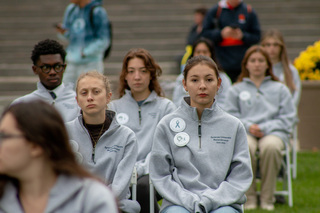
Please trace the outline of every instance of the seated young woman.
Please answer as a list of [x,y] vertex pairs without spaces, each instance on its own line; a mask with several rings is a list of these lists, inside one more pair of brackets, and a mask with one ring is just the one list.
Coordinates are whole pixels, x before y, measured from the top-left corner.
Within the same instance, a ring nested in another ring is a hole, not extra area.
[[82,212],[93,213],[118,212],[116,200],[111,191],[99,180],[86,171],[77,163],[76,158],[69,143],[68,136],[63,119],[54,107],[43,101],[37,100],[38,101],[25,102],[13,104],[3,111],[0,121],[0,213],[33,213],[66,212]]
[[107,77],[96,71],[90,71],[79,76],[76,87],[76,99],[82,111],[78,118],[65,124],[70,135],[71,143],[74,147],[80,163],[87,169],[101,178],[113,191],[119,200],[119,207],[122,212],[140,212],[140,206],[137,201],[129,200],[130,194],[129,187],[133,170],[137,157],[138,148],[135,133],[127,127],[119,124],[116,119],[116,113],[106,108],[110,100],[112,95],[109,82]]
[[[120,76],[119,89],[120,98],[109,103],[109,108],[117,112],[117,118],[118,122],[128,127],[135,132],[139,148],[137,161],[135,165],[137,169],[138,178],[137,189],[137,200],[141,206],[141,213],[149,213],[150,209],[149,188],[149,160],[153,139],[154,132],[159,121],[166,115],[174,111],[176,107],[169,99],[165,98],[158,79],[162,72],[161,68],[152,56],[146,49],[140,48],[133,48],[128,51],[123,60],[122,70]],[[155,212],[158,212],[157,198],[155,196],[154,200]]]
[[[262,46],[254,45],[246,51],[242,64],[242,71],[237,82],[228,91],[226,106],[225,110],[240,119],[246,128],[252,166],[254,175],[256,174],[257,164],[257,150],[259,150],[259,165],[261,177],[260,207],[265,210],[273,211],[275,199],[274,194],[276,187],[277,176],[281,167],[282,156],[281,152],[285,147],[285,143],[288,143],[296,117],[296,110],[291,93],[285,84],[279,82],[277,77],[272,73],[272,64],[267,52]],[[257,186],[254,178],[251,186],[246,194],[248,199],[244,209],[256,209],[258,205]]]
[[211,58],[199,55],[189,59],[185,67],[183,83],[185,90],[189,92],[190,97],[185,97],[180,106],[177,110],[163,118],[159,123],[156,130],[150,160],[150,177],[156,189],[163,198],[161,213],[192,212],[229,213],[242,212],[242,205],[246,200],[245,193],[251,184],[252,180],[252,173],[245,129],[240,120],[221,109],[215,101],[215,97],[221,85],[221,81],[217,65]]

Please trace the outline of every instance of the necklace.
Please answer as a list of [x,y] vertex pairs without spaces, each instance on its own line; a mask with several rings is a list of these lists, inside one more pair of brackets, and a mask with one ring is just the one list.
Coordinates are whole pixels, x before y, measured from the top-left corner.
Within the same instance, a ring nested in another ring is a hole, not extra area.
[[105,121],[103,124],[98,135],[97,140],[95,140],[91,133],[91,132],[87,126],[87,125],[84,121],[84,124],[86,128],[87,129],[91,139],[93,143],[94,149],[98,141],[102,134],[105,124]]

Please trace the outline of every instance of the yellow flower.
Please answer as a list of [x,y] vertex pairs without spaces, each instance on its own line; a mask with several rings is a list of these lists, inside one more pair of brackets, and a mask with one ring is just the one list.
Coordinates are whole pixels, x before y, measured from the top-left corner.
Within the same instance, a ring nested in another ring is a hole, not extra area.
[[307,47],[304,51],[300,52],[299,56],[294,60],[294,65],[297,69],[299,72],[301,80],[320,80],[320,40],[315,42],[311,47],[311,45]]

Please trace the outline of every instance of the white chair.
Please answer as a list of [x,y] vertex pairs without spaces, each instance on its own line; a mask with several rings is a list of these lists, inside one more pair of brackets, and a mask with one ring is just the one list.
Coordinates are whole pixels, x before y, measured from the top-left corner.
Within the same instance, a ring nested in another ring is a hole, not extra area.
[[[283,156],[282,162],[282,172],[280,172],[278,180],[280,180],[282,183],[282,190],[276,190],[274,194],[276,195],[280,195],[287,196],[288,198],[288,204],[291,208],[293,206],[293,202],[292,183],[292,178],[291,171],[292,165],[290,159],[290,149],[288,145],[289,144],[285,144],[285,149],[281,152]],[[260,194],[260,190],[256,193]],[[259,156],[257,153],[257,157]],[[257,167],[259,164],[258,162]]]
[[150,196],[149,198],[150,200],[150,213],[154,213],[154,192],[155,194],[154,189],[154,187],[151,180],[150,175],[149,178],[149,186],[150,194],[149,192]]
[[134,167],[131,178],[130,186],[132,187],[132,200],[136,201],[137,199],[137,172],[136,167]]
[[286,143],[285,150],[282,151],[284,158],[282,161],[282,165],[284,170],[283,173],[282,182],[283,180],[283,188],[282,190],[278,190],[274,193],[277,195],[283,195],[288,197],[288,204],[291,208],[293,205],[293,201],[292,182],[292,178],[291,171],[292,165],[290,159],[290,150],[287,144]]
[[298,135],[297,126],[296,124],[294,128],[293,129],[292,140],[292,144],[291,148],[292,147],[291,151],[292,155],[292,164],[291,162],[292,175],[293,179],[296,179],[297,177],[297,159],[298,139]]

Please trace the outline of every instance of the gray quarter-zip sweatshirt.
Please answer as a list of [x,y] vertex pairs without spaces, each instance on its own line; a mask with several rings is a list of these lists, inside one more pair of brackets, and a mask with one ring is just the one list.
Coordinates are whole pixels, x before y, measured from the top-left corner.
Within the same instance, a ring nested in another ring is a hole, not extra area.
[[185,98],[180,107],[174,112],[164,117],[158,124],[154,137],[154,143],[152,149],[150,161],[150,176],[154,185],[157,190],[164,198],[161,209],[171,205],[179,205],[185,207],[188,211],[193,212],[201,205],[209,212],[223,206],[232,206],[241,212],[241,206],[246,200],[245,193],[251,185],[252,179],[252,172],[246,134],[244,127],[240,120],[223,111],[215,102],[211,107],[204,110],[199,120],[196,108],[189,106],[190,98]]
[[296,117],[296,109],[292,97],[288,88],[283,83],[271,80],[270,76],[264,78],[264,80],[258,89],[255,85],[249,78],[244,78],[243,81],[232,86],[229,90],[225,107],[225,110],[229,113],[237,117],[241,120],[249,135],[249,129],[252,124],[258,124],[258,125],[265,135],[274,135],[280,137],[284,142],[288,142]]
[[135,132],[139,146],[138,156],[136,165],[137,171],[139,176],[149,173],[148,164],[148,154],[150,153],[152,145],[154,132],[158,123],[161,119],[161,118],[175,110],[176,106],[168,99],[158,96],[155,91],[152,91],[148,98],[147,98],[140,107],[132,96],[131,91],[127,90],[125,94],[122,98],[113,101],[108,105],[109,109],[113,110],[117,112],[117,118],[118,122],[128,127]]
[[[111,191],[107,187],[95,180],[87,178],[81,178],[64,175],[59,175],[57,180],[50,192],[47,205],[44,213],[107,213],[118,213],[118,210],[115,198]],[[0,213],[25,213],[18,198],[18,190],[12,183],[8,183],[5,187],[4,193],[0,200]]]
[[63,83],[53,90],[52,90],[55,94],[57,99],[53,99],[48,90],[43,86],[41,82],[37,82],[37,89],[31,93],[24,96],[18,98],[13,101],[12,104],[20,102],[25,102],[33,100],[37,100],[39,99],[44,101],[54,106],[60,113],[65,122],[66,122],[70,121],[74,119],[79,115],[80,111],[80,109],[75,98],[76,94],[71,83],[66,85]]
[[103,180],[112,190],[119,199],[119,205],[121,210],[127,212],[140,212],[140,206],[136,201],[128,200],[130,194],[129,187],[133,170],[137,157],[138,146],[134,132],[127,127],[119,124],[118,123],[115,118],[115,112],[107,110],[106,114],[112,121],[108,130],[102,134],[94,148],[92,144],[89,133],[83,123],[82,115],[70,122],[66,123],[66,125],[70,138],[70,142],[74,149],[79,160],[83,166]]

